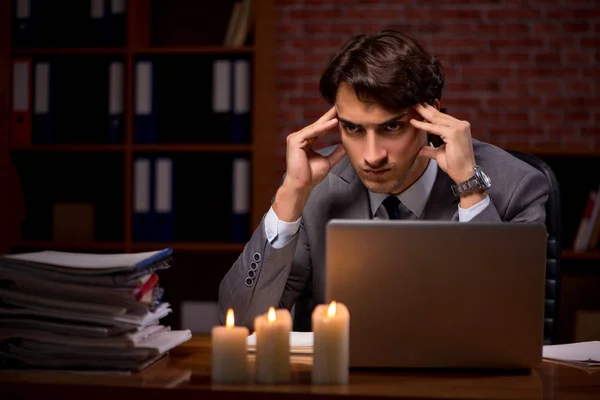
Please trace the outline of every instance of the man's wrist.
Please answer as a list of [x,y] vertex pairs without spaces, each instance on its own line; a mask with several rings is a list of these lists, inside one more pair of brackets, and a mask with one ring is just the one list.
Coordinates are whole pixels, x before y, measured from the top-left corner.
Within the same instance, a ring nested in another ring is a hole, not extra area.
[[273,210],[276,214],[279,220],[286,222],[293,222],[298,220],[302,214],[305,205],[310,194],[310,190],[293,188],[284,183],[277,191],[274,202],[272,206]]
[[481,189],[477,189],[471,192],[465,193],[460,195],[460,208],[467,209],[477,204],[486,198],[488,193]]

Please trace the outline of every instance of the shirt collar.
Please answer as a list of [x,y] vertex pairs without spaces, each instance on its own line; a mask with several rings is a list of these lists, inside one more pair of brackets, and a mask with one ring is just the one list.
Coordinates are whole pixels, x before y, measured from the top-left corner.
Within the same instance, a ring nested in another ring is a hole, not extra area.
[[[397,196],[400,201],[412,212],[418,217],[420,217],[424,209],[430,194],[436,178],[438,166],[436,160],[430,159],[427,167],[423,174],[409,187],[399,194]],[[369,195],[372,215],[375,215],[377,210],[384,200],[390,194],[382,193],[377,193],[369,191]]]

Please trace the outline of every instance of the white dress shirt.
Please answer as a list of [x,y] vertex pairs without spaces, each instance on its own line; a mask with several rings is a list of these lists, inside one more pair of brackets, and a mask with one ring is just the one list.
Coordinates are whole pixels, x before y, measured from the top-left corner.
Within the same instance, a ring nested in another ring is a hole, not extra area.
[[[438,169],[437,162],[431,158],[425,171],[415,183],[401,193],[397,195],[398,199],[413,213],[420,218],[427,202],[435,181]],[[267,239],[274,248],[282,248],[292,239],[299,229],[301,217],[297,220],[293,222],[286,222],[279,219],[271,206],[265,218],[265,228]],[[372,214],[375,219],[389,219],[387,212],[382,203],[389,195],[384,193],[376,193],[369,191],[369,197]],[[459,203],[458,210],[459,222],[468,222],[486,208],[490,201],[489,196],[486,196],[482,201],[466,209],[461,208]]]

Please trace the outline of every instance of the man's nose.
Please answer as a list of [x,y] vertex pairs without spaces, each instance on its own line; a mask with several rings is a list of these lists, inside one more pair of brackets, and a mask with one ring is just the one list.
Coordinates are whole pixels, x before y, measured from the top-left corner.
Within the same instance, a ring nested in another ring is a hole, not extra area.
[[377,168],[384,165],[386,161],[387,156],[387,152],[381,144],[378,139],[376,135],[372,133],[368,133],[364,142],[363,157],[364,161],[369,167],[373,168]]

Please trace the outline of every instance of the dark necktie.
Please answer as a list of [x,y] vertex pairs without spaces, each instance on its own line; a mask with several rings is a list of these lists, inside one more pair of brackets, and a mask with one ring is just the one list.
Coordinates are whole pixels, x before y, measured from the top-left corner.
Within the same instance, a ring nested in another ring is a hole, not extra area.
[[390,220],[399,220],[418,219],[414,213],[403,204],[400,201],[396,196],[390,195],[382,203],[386,209]]
[[382,203],[386,209],[390,220],[393,220],[400,219],[400,215],[399,208],[400,201],[397,197],[392,195],[393,196],[388,196]]

